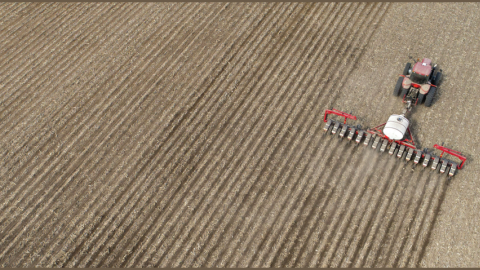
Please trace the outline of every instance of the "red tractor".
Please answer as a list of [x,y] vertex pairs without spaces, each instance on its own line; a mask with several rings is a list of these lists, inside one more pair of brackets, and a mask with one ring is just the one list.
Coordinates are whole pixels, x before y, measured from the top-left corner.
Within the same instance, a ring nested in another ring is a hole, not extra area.
[[394,96],[400,96],[403,98],[403,102],[415,105],[423,103],[427,107],[431,106],[442,76],[441,70],[436,72],[437,65],[432,66],[431,59],[423,58],[421,62],[417,60],[411,69],[411,63],[407,63],[403,72],[403,73],[398,80],[394,90]]

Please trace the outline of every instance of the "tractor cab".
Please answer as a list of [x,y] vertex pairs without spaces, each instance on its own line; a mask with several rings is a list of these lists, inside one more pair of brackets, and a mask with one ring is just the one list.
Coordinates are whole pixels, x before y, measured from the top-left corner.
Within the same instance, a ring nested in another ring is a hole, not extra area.
[[428,83],[429,76],[420,74],[414,71],[411,72],[409,79],[411,80],[412,84],[418,84],[416,85],[412,85],[413,87],[420,88],[417,85],[420,85]]
[[420,84],[425,84],[429,82],[430,76],[432,73],[431,59],[425,58],[420,62],[415,63],[409,78],[412,82],[412,83],[422,85]]

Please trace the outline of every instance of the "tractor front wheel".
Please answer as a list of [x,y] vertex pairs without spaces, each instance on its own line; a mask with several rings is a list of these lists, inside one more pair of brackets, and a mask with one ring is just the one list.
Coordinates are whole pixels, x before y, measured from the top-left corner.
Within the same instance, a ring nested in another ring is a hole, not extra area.
[[397,81],[396,85],[394,89],[394,93],[393,91],[394,96],[399,96],[400,94],[401,89],[402,87],[402,83],[404,78],[403,77],[399,77],[399,79]]
[[436,91],[436,87],[431,87],[429,91],[426,96],[426,99],[424,104],[426,107],[430,107],[432,105],[433,101]]
[[407,63],[404,69],[403,74],[404,75],[409,75],[409,71],[411,67],[411,63]]

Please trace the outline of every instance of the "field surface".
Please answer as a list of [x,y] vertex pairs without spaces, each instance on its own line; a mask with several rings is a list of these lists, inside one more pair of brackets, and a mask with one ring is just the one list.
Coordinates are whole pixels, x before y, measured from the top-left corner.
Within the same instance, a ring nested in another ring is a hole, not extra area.
[[[0,267],[335,267],[480,267],[480,177],[479,152],[480,42],[480,3],[54,3],[0,3]],[[460,151],[468,157],[467,165],[450,181],[443,175],[417,168],[367,147],[353,145],[323,133],[323,111],[332,107],[358,115],[358,124],[371,127],[384,122],[390,114],[401,113],[403,103],[392,95],[395,83],[409,57],[429,57],[443,69],[444,80],[432,107],[417,106],[411,118],[412,129],[421,147],[432,148],[435,142]]]

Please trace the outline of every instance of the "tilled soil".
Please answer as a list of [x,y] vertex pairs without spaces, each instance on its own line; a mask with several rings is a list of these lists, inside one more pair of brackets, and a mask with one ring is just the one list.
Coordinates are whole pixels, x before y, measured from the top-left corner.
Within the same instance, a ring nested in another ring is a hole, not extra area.
[[[474,3],[33,3],[2,3],[0,10],[0,262],[3,267],[404,267],[479,266],[479,188],[477,154],[476,120],[480,118],[476,109],[478,49],[477,33],[480,29],[480,5]],[[332,107],[358,115],[358,124],[370,127],[384,122],[390,114],[402,112],[402,102],[392,95],[393,87],[409,56],[430,58],[443,69],[444,78],[432,108],[416,107],[410,120],[419,145],[431,148],[436,142],[460,151],[468,157],[467,165],[452,180],[398,159],[323,133],[323,110]]]

